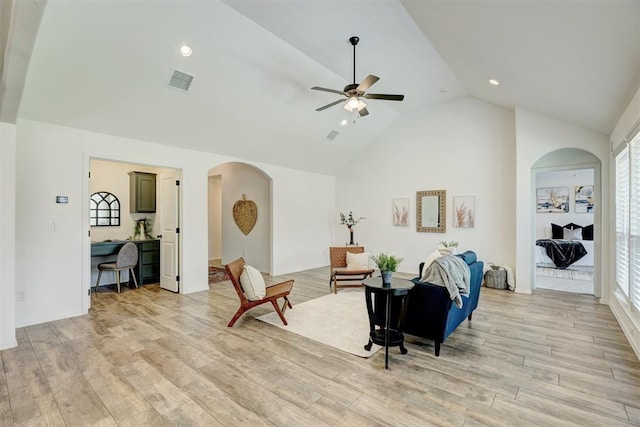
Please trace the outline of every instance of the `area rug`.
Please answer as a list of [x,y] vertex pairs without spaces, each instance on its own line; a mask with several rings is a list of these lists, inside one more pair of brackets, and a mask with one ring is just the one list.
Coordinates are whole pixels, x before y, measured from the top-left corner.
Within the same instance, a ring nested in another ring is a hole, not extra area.
[[367,358],[376,353],[381,347],[374,344],[371,351],[366,351],[363,346],[368,343],[369,331],[369,323],[363,290],[345,290],[335,294],[331,294],[299,304],[294,303],[293,309],[289,309],[284,313],[289,326],[283,325],[279,317],[275,311],[259,317],[257,319],[270,324],[329,346],[358,356]]
[[230,279],[224,268],[220,268],[211,266],[209,266],[209,274],[208,278],[210,286],[212,284],[213,284],[228,280]]
[[565,269],[557,269],[552,263],[551,265],[546,264],[536,266],[536,275],[563,279],[569,279],[593,281],[594,279],[594,268],[591,266],[571,266]]

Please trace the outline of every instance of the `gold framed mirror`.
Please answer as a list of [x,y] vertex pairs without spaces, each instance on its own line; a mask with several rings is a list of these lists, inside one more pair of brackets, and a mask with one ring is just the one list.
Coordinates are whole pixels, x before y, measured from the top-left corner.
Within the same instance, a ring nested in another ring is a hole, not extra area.
[[416,192],[416,205],[417,209],[416,220],[416,230],[419,232],[425,232],[442,233],[446,232],[446,190],[435,190],[431,191],[420,191]]

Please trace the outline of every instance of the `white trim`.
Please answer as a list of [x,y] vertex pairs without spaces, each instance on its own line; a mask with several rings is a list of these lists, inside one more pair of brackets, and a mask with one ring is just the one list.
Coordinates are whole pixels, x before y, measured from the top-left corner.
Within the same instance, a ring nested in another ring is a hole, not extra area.
[[623,332],[635,354],[639,361],[640,359],[640,330],[635,323],[632,317],[628,312],[621,298],[625,296],[615,292],[609,306],[611,310],[618,322]]

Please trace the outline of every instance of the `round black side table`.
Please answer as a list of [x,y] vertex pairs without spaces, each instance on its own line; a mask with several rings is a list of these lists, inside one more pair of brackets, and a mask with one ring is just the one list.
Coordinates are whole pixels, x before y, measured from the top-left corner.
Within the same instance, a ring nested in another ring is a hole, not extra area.
[[[390,284],[383,284],[382,277],[375,277],[366,279],[362,282],[365,287],[365,296],[370,326],[369,342],[363,347],[369,352],[373,343],[384,346],[385,350],[385,369],[388,369],[388,355],[389,347],[396,346],[400,347],[401,354],[406,354],[407,351],[403,344],[404,336],[402,333],[402,326],[406,312],[409,291],[414,287],[414,283],[408,280],[396,278],[392,278]],[[384,326],[380,329],[376,329],[375,320],[375,315],[371,297],[372,293],[376,295],[376,300],[379,298],[384,298],[385,304]],[[390,325],[391,309],[391,301],[393,297],[401,297],[401,307],[398,319],[397,318],[396,329],[391,329]]]

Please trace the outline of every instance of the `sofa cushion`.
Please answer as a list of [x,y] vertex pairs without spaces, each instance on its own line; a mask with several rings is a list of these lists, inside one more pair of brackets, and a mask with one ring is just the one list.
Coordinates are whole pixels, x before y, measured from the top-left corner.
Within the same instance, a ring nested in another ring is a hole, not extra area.
[[347,270],[366,270],[370,268],[369,264],[371,255],[369,252],[355,253],[347,252],[346,257],[347,266]]
[[470,265],[477,261],[477,256],[475,252],[469,250],[465,252],[460,254],[457,254],[457,256],[463,259],[467,265]]
[[441,252],[440,251],[436,249],[430,254],[428,256],[425,261],[422,265],[421,274],[421,281],[425,281],[426,275],[426,273],[428,269],[435,260],[443,256]]
[[255,268],[246,264],[240,277],[240,283],[248,300],[253,301],[264,298],[266,294],[266,287],[264,279],[261,273]]

